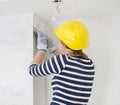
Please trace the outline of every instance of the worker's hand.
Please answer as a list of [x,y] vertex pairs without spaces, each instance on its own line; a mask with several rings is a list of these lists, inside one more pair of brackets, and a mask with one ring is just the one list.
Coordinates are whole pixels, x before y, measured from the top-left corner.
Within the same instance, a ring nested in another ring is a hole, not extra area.
[[[54,46],[54,42],[53,41],[48,35],[44,33],[39,31],[39,30],[34,27],[34,31],[33,29],[34,35],[36,35],[40,36],[41,33],[42,37],[44,36],[45,37],[47,41],[47,45],[48,51],[50,54],[55,52],[56,51],[56,47]],[[38,36],[38,42],[40,38]],[[38,45],[39,45],[39,44],[38,43]],[[38,47],[38,49],[39,49],[39,48]]]
[[45,35],[41,32],[38,32],[37,30],[37,36],[38,34],[37,41],[37,48],[38,50],[42,50],[47,51],[47,40]]
[[54,46],[54,42],[47,34],[46,36],[48,44],[47,49],[48,47],[48,51],[50,54],[55,52],[56,51],[56,47]]

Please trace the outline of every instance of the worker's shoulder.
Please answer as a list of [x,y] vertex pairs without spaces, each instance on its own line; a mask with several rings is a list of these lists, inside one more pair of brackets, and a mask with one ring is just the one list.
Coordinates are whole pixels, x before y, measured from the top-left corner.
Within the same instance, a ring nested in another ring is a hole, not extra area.
[[93,60],[90,58],[85,59],[80,56],[75,56],[67,55],[68,61],[71,62],[69,61],[73,62],[77,62],[85,64],[93,64]]
[[77,62],[90,65],[92,64],[93,65],[94,64],[92,59],[91,58],[85,59],[82,58],[77,56],[73,56],[66,54],[58,54],[60,55],[55,55],[51,58],[59,61],[63,61],[67,63],[70,62],[68,63],[72,62],[76,63],[74,62],[78,63]]

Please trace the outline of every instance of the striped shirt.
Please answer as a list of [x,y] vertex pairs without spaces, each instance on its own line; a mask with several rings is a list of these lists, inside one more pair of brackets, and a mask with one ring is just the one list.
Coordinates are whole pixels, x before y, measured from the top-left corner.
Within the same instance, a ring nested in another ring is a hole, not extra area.
[[87,105],[91,95],[92,88],[94,77],[95,72],[94,69],[94,65],[91,59],[81,59],[83,58],[68,55],[64,55],[60,54],[62,55],[57,55],[52,57],[46,61],[40,64],[34,64],[30,65],[29,70],[30,75],[35,76],[44,76],[48,75],[55,74],[55,75],[52,80],[52,83],[53,93],[51,105]]

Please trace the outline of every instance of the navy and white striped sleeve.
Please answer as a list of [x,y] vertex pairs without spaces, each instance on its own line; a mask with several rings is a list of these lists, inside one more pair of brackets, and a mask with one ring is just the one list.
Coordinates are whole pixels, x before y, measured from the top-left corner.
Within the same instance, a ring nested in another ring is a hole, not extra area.
[[53,74],[61,73],[62,70],[65,66],[66,56],[64,55],[56,55],[58,56],[54,56],[49,59],[46,61],[40,64],[33,64],[29,66],[29,73],[30,75],[38,77],[39,76],[43,76]]

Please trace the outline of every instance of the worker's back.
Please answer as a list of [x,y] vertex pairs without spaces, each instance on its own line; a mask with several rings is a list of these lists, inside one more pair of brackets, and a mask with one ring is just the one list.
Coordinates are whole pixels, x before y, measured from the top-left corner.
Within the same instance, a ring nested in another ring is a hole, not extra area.
[[55,76],[54,77],[52,81],[53,95],[53,101],[51,105],[64,105],[62,104],[69,105],[87,105],[88,102],[91,94],[92,86],[94,78],[94,66],[92,60],[88,59],[82,59],[79,57],[72,56],[68,55],[63,55],[61,55],[66,57],[62,57],[67,59],[63,59],[65,63],[65,65],[63,69],[60,73]]

